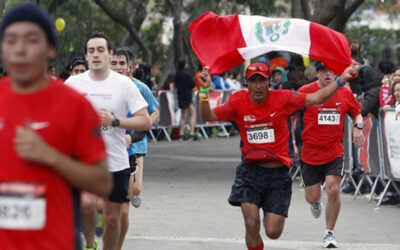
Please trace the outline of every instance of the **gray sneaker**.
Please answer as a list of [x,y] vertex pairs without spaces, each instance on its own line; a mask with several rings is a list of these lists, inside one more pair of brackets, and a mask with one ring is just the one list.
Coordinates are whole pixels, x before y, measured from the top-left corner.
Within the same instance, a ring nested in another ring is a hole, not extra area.
[[139,193],[139,195],[133,195],[131,199],[131,203],[134,207],[139,208],[141,204],[142,198],[142,193]]
[[337,244],[334,233],[332,232],[327,232],[323,238],[324,245],[322,246],[325,248],[337,248]]
[[312,214],[315,219],[316,217],[316,219],[320,217],[322,210],[322,202],[319,200],[318,202],[314,204],[310,204],[310,209]]

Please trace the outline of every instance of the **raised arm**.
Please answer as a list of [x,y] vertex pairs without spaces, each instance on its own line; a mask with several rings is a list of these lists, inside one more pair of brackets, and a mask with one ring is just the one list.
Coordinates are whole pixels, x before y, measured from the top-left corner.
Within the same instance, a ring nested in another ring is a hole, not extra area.
[[[338,89],[344,85],[344,83],[351,79],[355,76],[358,71],[359,67],[356,63],[357,62],[353,62],[342,74],[337,80],[337,84],[331,84],[326,87],[322,88],[318,91],[314,93],[307,94],[305,106],[309,106],[321,104],[328,100],[331,97],[335,94]],[[338,85],[342,83],[342,86]]]
[[214,111],[210,107],[208,99],[208,94],[210,86],[211,78],[209,72],[208,73],[209,67],[205,66],[202,71],[198,79],[201,85],[201,88],[199,93],[200,103],[200,115],[202,120],[205,121],[216,121],[219,119],[218,118]]

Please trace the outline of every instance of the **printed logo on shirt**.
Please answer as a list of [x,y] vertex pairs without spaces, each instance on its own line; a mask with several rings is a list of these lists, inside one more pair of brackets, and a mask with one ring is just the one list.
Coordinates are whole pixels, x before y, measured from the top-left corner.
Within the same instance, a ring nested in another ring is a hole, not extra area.
[[33,130],[40,130],[46,128],[50,126],[50,122],[46,121],[42,121],[44,122],[34,122],[30,123],[30,128]]
[[271,114],[270,113],[270,117],[272,117],[277,113],[275,112]]
[[247,122],[252,122],[256,121],[256,116],[252,115],[244,115],[244,116],[243,120]]
[[336,105],[340,105],[342,103],[340,102],[336,102]]

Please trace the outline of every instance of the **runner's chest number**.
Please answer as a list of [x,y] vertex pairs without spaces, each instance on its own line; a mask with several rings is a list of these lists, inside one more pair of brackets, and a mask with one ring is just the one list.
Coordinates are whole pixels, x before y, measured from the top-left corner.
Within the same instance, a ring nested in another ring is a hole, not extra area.
[[318,125],[339,125],[340,123],[340,109],[338,108],[319,108],[318,111]]
[[271,127],[260,127],[258,128],[251,128],[246,130],[248,142],[250,143],[257,144],[266,143],[270,143],[275,142],[274,129]]

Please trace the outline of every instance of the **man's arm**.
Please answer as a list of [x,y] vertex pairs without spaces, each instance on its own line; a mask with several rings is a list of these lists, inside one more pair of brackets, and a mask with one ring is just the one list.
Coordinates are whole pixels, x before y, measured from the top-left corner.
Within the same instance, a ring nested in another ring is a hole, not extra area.
[[[206,96],[205,98],[203,94],[200,90],[199,94],[200,100],[200,116],[203,121],[218,121],[218,118],[214,111],[210,107],[208,99],[208,93],[206,93],[207,98]],[[209,68],[208,66],[205,66],[202,71],[198,79],[203,89],[208,89],[210,86],[211,78],[208,72]]]
[[[147,108],[142,108],[133,114],[133,117],[116,117],[118,118],[120,122],[119,127],[122,128],[129,130],[140,131],[147,131],[151,129],[152,123],[150,117],[148,113]],[[109,111],[105,109],[101,109],[97,112],[103,124],[108,126],[112,126],[112,122],[113,122],[115,118],[113,114]]]
[[[328,100],[329,98],[333,96],[340,87],[337,83],[333,83],[323,88],[314,93],[307,94],[305,106],[309,106],[321,104]],[[356,73],[358,70],[358,66],[354,63],[353,63],[343,72],[339,79],[341,83],[344,83],[353,78],[352,74]]]
[[355,127],[354,125],[357,123],[363,123],[363,119],[361,114],[360,114],[353,118],[352,117],[353,123],[353,141],[356,147],[360,147],[363,145],[364,141],[363,131],[362,130]]
[[151,124],[154,125],[158,119],[160,114],[158,109],[156,107],[153,112],[150,114]]
[[65,178],[73,187],[91,192],[98,195],[105,196],[110,193],[112,186],[112,181],[110,173],[108,171],[107,164],[105,159],[93,164],[88,164],[75,160],[70,157],[65,155],[49,145],[33,130],[21,127],[17,127],[16,132],[16,136],[14,139],[14,146],[18,156],[27,161],[44,164],[53,169]]

